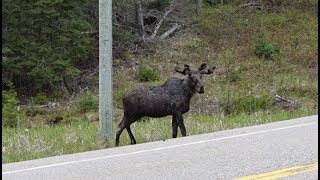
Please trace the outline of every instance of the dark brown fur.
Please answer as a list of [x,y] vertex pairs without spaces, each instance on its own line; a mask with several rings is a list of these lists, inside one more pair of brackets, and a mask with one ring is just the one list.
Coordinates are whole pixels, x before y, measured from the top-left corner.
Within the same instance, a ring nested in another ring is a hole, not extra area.
[[116,146],[118,146],[121,133],[126,128],[131,140],[131,144],[136,144],[136,141],[130,129],[130,125],[144,116],[153,117],[157,118],[172,115],[172,137],[177,138],[177,129],[179,126],[182,136],[186,136],[186,131],[183,120],[183,114],[189,111],[191,98],[196,93],[204,93],[203,85],[201,80],[202,74],[211,74],[215,68],[206,69],[206,64],[202,64],[197,71],[191,71],[188,65],[185,65],[183,72],[176,65],[175,71],[187,75],[182,79],[174,77],[170,78],[163,84],[158,86],[140,87],[134,89],[124,95],[123,100],[124,115],[121,122],[120,122],[116,136]]

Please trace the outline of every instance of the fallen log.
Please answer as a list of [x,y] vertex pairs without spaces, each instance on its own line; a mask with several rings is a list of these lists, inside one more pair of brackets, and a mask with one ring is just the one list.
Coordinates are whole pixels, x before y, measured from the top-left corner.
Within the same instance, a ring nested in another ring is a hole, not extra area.
[[160,39],[164,39],[165,38],[174,32],[181,27],[181,26],[176,23],[175,22],[174,26],[160,36]]
[[153,39],[156,35],[159,30],[161,25],[167,16],[173,9],[174,0],[170,6],[169,10],[165,12],[165,13],[156,25],[153,33],[150,37],[150,39]]

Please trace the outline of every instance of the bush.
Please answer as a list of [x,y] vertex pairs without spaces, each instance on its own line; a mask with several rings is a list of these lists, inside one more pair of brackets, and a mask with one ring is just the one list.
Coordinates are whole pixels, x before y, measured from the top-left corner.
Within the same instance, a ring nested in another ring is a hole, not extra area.
[[40,105],[47,104],[49,100],[48,99],[46,95],[42,93],[37,93],[37,95],[31,99],[31,103],[34,104],[38,104]]
[[271,103],[271,99],[269,96],[265,95],[264,95],[260,97],[256,97],[252,95],[248,95],[248,96],[243,97],[239,99],[235,107],[235,111],[241,113],[239,112],[251,113],[261,109],[266,109]]
[[118,30],[116,31],[117,30],[113,30],[112,34],[114,41],[129,41],[134,37],[130,32]]
[[78,102],[79,107],[80,111],[85,112],[87,112],[93,110],[98,110],[99,103],[98,98],[94,96],[91,92],[87,92],[83,94],[79,97]]
[[231,72],[227,74],[227,78],[229,81],[230,82],[235,82],[241,79],[241,73],[238,71],[235,71]]
[[267,15],[265,18],[265,23],[268,24],[275,26],[282,25],[284,25],[286,21],[286,17],[284,15],[274,14],[269,14],[271,15]]
[[223,105],[223,110],[226,115],[231,114],[245,113],[249,113],[249,114],[261,109],[266,109],[270,104],[271,106],[271,99],[269,96],[265,95],[258,97],[256,97],[252,95],[248,95],[240,98],[231,102],[229,102]]
[[274,54],[278,54],[280,53],[280,49],[276,47],[275,47],[266,39],[265,34],[264,32],[260,32],[257,37],[255,46],[254,51],[255,54],[259,57],[264,57],[266,59],[272,59],[274,55]]
[[192,48],[198,48],[205,47],[209,44],[208,43],[200,39],[194,39],[190,42],[189,46]]
[[155,9],[162,10],[162,9],[170,4],[170,0],[154,0],[150,2],[148,6],[149,9]]
[[138,76],[139,81],[143,82],[154,81],[159,80],[159,76],[158,72],[151,68],[143,66],[141,66],[138,71],[137,78]]
[[47,112],[45,109],[33,106],[29,106],[31,107],[27,107],[25,111],[25,114],[30,117],[35,117],[37,115],[45,115]]
[[17,99],[17,94],[13,87],[12,83],[6,83],[8,84],[3,85],[8,87],[8,90],[2,90],[2,126],[5,127],[16,127],[17,125],[18,113],[16,109],[15,108],[19,101]]

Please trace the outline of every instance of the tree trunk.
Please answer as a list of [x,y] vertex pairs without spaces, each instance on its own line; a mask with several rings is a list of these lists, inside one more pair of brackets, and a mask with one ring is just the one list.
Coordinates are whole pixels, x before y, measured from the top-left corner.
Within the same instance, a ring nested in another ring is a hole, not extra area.
[[196,3],[196,14],[199,15],[200,15],[202,7],[202,0],[197,0]]
[[137,13],[137,19],[139,27],[139,34],[144,40],[146,33],[145,35],[145,30],[143,17],[142,10],[142,3],[143,2],[139,1],[136,3]]

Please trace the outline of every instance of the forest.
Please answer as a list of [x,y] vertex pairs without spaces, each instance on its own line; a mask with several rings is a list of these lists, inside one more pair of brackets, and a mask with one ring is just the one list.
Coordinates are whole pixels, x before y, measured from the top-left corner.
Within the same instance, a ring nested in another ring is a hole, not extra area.
[[[184,116],[188,135],[199,134],[317,114],[318,106],[318,0],[129,0],[112,0],[113,72],[113,118],[115,131],[123,115],[122,98],[125,92],[135,87],[143,85],[160,85],[172,76],[183,77],[173,71],[175,64],[188,64],[195,69],[203,63],[216,66],[213,76],[203,78],[205,93],[194,97],[191,103],[191,110]],[[3,163],[12,162],[111,147],[97,138],[98,121],[99,29],[99,0],[51,0],[17,1],[2,0],[2,147]],[[139,143],[148,142],[171,138],[171,116],[159,119],[145,117],[131,127]],[[128,145],[131,138],[123,133],[120,145]]]

